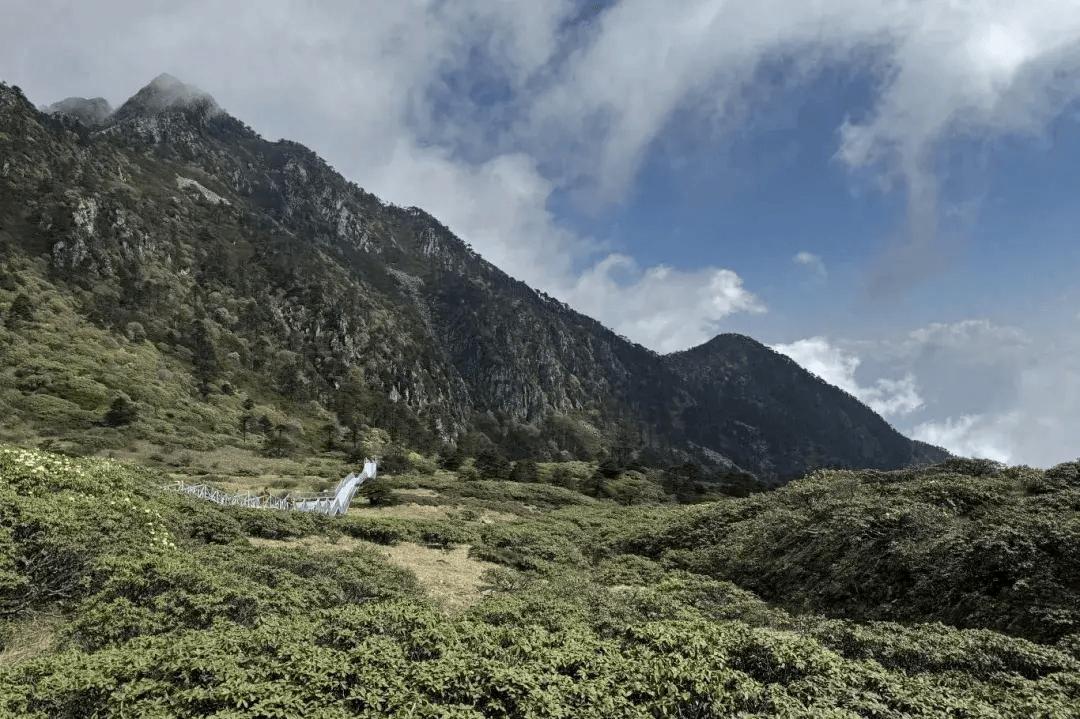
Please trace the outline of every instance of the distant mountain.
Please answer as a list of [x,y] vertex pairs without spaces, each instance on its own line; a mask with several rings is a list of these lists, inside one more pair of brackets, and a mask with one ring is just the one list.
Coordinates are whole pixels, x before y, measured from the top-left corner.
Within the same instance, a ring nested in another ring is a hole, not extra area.
[[[15,88],[0,88],[0,150],[6,159],[0,174],[0,195],[24,204],[7,206],[9,252],[48,260],[49,281],[82,300],[87,318],[119,332],[137,322],[158,351],[187,358],[205,399],[225,386],[260,383],[286,403],[315,402],[343,425],[360,422],[386,427],[404,445],[449,442],[475,454],[486,449],[515,459],[604,458],[655,466],[693,463],[701,480],[752,488],[775,486],[818,466],[894,468],[948,459],[947,451],[905,438],[863,404],[746,336],[721,335],[697,348],[664,356],[621,338],[598,322],[504,274],[423,210],[389,205],[347,181],[307,148],[289,141],[268,142],[220,108],[210,95],[162,74],[112,113],[90,112],[86,101],[67,100],[38,113]],[[205,359],[236,355],[232,364]]]
[[811,466],[888,469],[947,459],[943,449],[902,436],[874,411],[849,394],[811,374],[785,356],[748,337],[737,334],[721,334],[703,345],[665,356],[665,362],[701,401],[683,412],[689,437],[700,443],[706,442],[742,466],[784,477],[800,476]]
[[73,120],[86,126],[93,127],[99,125],[112,113],[112,109],[108,102],[103,98],[88,99],[79,97],[72,97],[42,108],[42,112],[52,115],[69,115]]

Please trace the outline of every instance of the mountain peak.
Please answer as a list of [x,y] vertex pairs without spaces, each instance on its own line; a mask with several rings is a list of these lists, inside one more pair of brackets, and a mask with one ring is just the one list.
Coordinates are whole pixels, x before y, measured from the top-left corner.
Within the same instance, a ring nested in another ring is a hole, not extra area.
[[70,97],[41,109],[44,113],[52,115],[62,114],[72,116],[84,125],[93,126],[101,124],[112,113],[112,108],[106,100],[100,97],[91,99],[79,97]]
[[223,112],[211,95],[193,86],[186,84],[166,73],[162,73],[140,90],[116,111],[116,119],[125,119],[132,116],[151,115],[173,109],[188,110],[197,110],[209,117]]

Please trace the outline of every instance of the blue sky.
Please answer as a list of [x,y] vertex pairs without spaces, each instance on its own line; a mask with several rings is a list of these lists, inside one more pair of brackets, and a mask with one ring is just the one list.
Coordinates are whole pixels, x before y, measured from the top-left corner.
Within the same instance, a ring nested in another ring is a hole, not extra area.
[[425,208],[499,267],[647,347],[666,353],[700,344],[721,331],[749,334],[863,400],[906,435],[941,445],[959,454],[1043,467],[1080,457],[1080,244],[1076,240],[1080,155],[1080,4],[1055,0],[817,0],[624,0],[618,3],[457,1],[373,2],[267,0],[247,7],[197,1],[0,2],[0,76],[42,106],[70,96],[104,97],[116,107],[162,71],[207,91],[228,111],[271,140],[290,138],[312,148],[349,179],[388,202]]

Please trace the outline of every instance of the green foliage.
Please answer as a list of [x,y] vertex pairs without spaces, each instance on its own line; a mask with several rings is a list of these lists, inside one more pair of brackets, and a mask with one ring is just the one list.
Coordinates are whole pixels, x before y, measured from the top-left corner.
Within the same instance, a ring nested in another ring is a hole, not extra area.
[[416,452],[410,452],[407,456],[408,462],[412,469],[423,475],[431,476],[437,471],[436,463],[424,457]]
[[511,463],[497,451],[493,449],[485,449],[477,455],[475,465],[476,469],[481,479],[505,479],[509,478],[511,467]]
[[[626,508],[595,500],[489,526],[459,520],[421,521],[353,515],[338,517],[217,505],[153,488],[164,477],[131,465],[0,446],[0,605],[14,618],[37,608],[63,609],[66,618],[51,653],[0,667],[0,715],[34,719],[93,716],[435,716],[606,717],[709,716],[902,717],[976,716],[992,718],[1073,716],[1080,691],[1080,657],[1066,647],[1042,645],[987,629],[957,629],[938,623],[859,622],[784,611],[730,581],[670,567],[697,561],[696,550],[729,567],[735,555],[755,556],[755,569],[776,579],[785,571],[783,562],[815,526],[839,542],[841,527],[854,526],[867,538],[889,526],[906,551],[918,557],[932,518],[914,505],[957,505],[968,525],[991,527],[970,535],[990,563],[1026,552],[1013,520],[995,506],[1056,517],[1062,534],[1032,539],[1062,542],[1078,504],[1074,489],[1026,494],[1029,471],[999,472],[983,495],[967,483],[991,480],[947,473],[901,482],[823,473],[780,492],[706,507]],[[458,616],[444,616],[426,601],[413,573],[390,565],[378,549],[319,552],[251,547],[244,536],[285,538],[340,533],[385,544],[408,540],[445,548],[469,543],[471,554],[500,564],[483,575],[489,597]],[[480,492],[568,492],[552,485],[480,481],[467,486]],[[389,483],[462,487],[446,477],[411,475]],[[829,587],[808,573],[823,569],[800,554],[809,588]],[[652,551],[658,558],[620,553],[620,547]],[[944,571],[963,572],[965,559],[949,565],[939,556]],[[874,573],[855,568],[869,589],[873,591]],[[911,515],[888,525],[900,505]],[[774,551],[782,558],[767,567],[762,556]],[[785,520],[769,534],[768,520]],[[766,549],[755,555],[754,538]]]
[[105,425],[112,427],[119,427],[129,425],[136,420],[138,415],[137,408],[125,397],[121,395],[114,400],[104,418]]
[[468,455],[459,447],[448,451],[446,454],[440,454],[439,465],[444,469],[451,471],[457,471],[461,466]]
[[769,495],[730,500],[687,514],[658,535],[643,535],[622,542],[618,547],[662,560],[665,565],[728,580],[790,608],[857,620],[936,621],[958,627],[992,629],[1039,642],[1054,643],[1080,628],[1080,586],[1069,578],[1080,576],[1080,492],[1071,488],[1032,493],[1030,488],[1043,482],[1040,471],[1022,467],[987,471],[987,465],[960,464],[963,475],[931,467],[922,472],[885,473],[819,472]]
[[382,477],[377,476],[376,478],[367,480],[361,484],[357,491],[358,496],[366,497],[369,503],[373,506],[380,506],[384,507],[398,505],[403,502],[402,498],[397,494],[393,492],[393,485],[388,481]]
[[264,456],[274,458],[284,458],[294,456],[297,449],[295,441],[287,435],[282,432],[273,432],[263,440],[261,451]]
[[474,481],[457,483],[440,490],[448,498],[472,498],[497,502],[514,503],[547,509],[559,507],[596,504],[596,500],[573,491],[548,485],[528,485],[507,481]]
[[535,461],[527,460],[521,460],[514,463],[513,469],[511,470],[509,479],[512,481],[526,483],[534,483],[539,481],[540,474],[538,465]]
[[34,303],[25,292],[20,292],[14,298],[8,310],[5,322],[6,328],[10,330],[15,329],[23,323],[34,320]]
[[627,506],[637,504],[650,504],[663,503],[667,502],[667,496],[660,485],[640,475],[636,474],[626,474],[614,479],[606,481],[603,486],[603,495]]

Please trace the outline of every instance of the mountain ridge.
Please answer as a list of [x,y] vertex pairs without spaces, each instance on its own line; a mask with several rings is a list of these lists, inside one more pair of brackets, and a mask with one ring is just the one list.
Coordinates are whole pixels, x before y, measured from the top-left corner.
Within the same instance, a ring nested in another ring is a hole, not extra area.
[[[54,159],[35,151],[13,171],[29,192],[37,229],[14,244],[47,256],[55,279],[93,294],[92,280],[118,283],[133,297],[94,315],[103,326],[146,325],[148,339],[170,352],[193,345],[203,326],[213,349],[245,349],[242,372],[206,371],[202,389],[212,394],[223,380],[274,378],[270,383],[347,416],[340,394],[353,368],[363,368],[367,390],[403,401],[418,422],[443,440],[473,451],[496,450],[516,459],[620,456],[653,465],[691,462],[717,482],[739,481],[759,488],[781,484],[818,466],[868,464],[881,470],[949,458],[947,451],[907,439],[858,401],[748,337],[719,335],[696,348],[661,356],[502,272],[426,212],[383,202],[344,178],[308,148],[291,141],[268,142],[216,105],[212,96],[162,75],[93,128],[63,110],[46,116],[24,102],[21,120],[4,102],[4,127],[45,138]],[[198,183],[230,204],[179,197],[178,177]],[[151,274],[174,289],[172,306],[138,300],[152,290]],[[60,154],[70,174],[42,184]],[[790,447],[793,430],[815,428]],[[822,413],[810,397],[839,410]],[[96,162],[103,168],[96,178],[87,168]],[[787,382],[774,393],[765,383]]]

